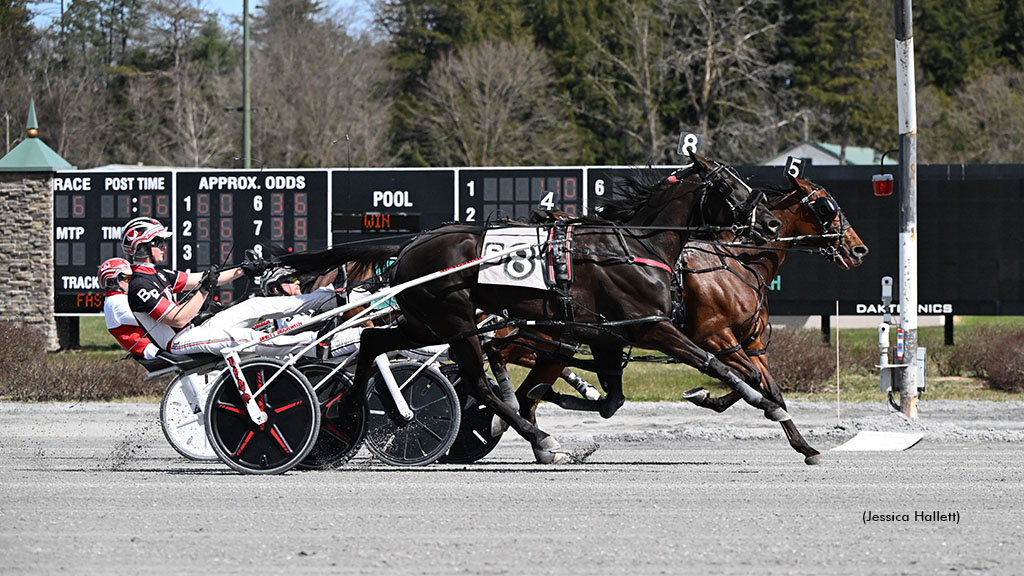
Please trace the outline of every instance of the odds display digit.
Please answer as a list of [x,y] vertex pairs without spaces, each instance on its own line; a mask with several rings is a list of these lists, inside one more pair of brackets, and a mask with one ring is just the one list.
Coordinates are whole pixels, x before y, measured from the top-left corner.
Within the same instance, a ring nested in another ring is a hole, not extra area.
[[[265,251],[264,244],[272,245],[288,252],[327,248],[327,173],[323,171],[250,171],[210,172],[177,172],[175,233],[179,244],[175,262],[176,267],[183,270],[204,271],[212,266],[230,266],[244,261],[246,250],[252,250],[258,255],[268,259],[272,256]],[[243,280],[238,285],[224,288],[217,297],[222,302],[229,302],[235,295],[235,291],[246,288]]]
[[120,173],[77,171],[55,173],[52,183],[54,198],[54,246],[55,314],[92,314],[102,312],[102,294],[96,275],[99,264],[108,259],[123,256],[120,241],[122,226],[130,219],[141,216],[152,217],[166,223],[170,223],[172,200],[172,172],[140,172]]
[[585,208],[583,193],[583,168],[502,168],[498,169],[459,169],[459,175],[457,220],[468,222],[483,222],[501,217],[523,220],[527,220],[531,211],[538,209],[565,213],[571,217],[583,214]]

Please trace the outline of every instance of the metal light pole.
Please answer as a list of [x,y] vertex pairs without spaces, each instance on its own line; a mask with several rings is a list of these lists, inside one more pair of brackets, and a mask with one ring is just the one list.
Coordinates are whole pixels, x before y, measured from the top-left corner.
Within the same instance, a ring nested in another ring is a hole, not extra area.
[[244,164],[244,168],[248,169],[252,167],[251,138],[251,102],[250,79],[250,47],[249,24],[249,0],[243,0],[243,139],[243,149],[242,153]]
[[911,0],[894,0],[896,65],[897,69],[898,101],[900,188],[899,238],[900,276],[900,322],[904,338],[904,367],[895,371],[900,392],[900,407],[903,414],[912,419],[917,419],[918,279],[917,252],[917,143],[916,100]]

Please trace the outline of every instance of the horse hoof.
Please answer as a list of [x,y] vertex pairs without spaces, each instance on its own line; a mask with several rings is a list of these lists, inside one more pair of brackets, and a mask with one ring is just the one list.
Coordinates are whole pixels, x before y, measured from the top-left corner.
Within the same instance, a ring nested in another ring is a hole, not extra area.
[[788,412],[780,407],[777,406],[775,407],[764,411],[765,417],[774,422],[782,422],[787,421],[792,419]]
[[695,404],[700,405],[707,400],[710,394],[707,390],[701,387],[699,387],[688,391],[683,394],[683,399]]
[[490,434],[492,438],[497,438],[501,436],[504,432],[508,430],[509,424],[503,420],[499,415],[495,415],[492,417],[491,428]]
[[606,397],[600,404],[599,412],[602,417],[606,419],[611,418],[624,403],[626,398],[622,397],[614,398]]
[[537,459],[537,464],[567,464],[572,461],[572,456],[565,452],[548,452],[540,453],[535,451],[534,455]]
[[823,463],[823,458],[821,454],[816,454],[812,455],[806,456],[804,461],[806,465],[818,465]]
[[569,454],[562,452],[558,452],[560,445],[553,437],[549,436],[539,442],[533,449],[535,457],[537,463],[544,464],[557,464],[569,461]]

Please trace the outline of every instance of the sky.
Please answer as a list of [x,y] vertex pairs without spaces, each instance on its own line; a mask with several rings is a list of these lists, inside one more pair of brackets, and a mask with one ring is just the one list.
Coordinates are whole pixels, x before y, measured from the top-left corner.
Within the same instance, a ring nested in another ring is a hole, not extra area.
[[[368,27],[371,17],[371,0],[320,0],[327,9],[338,9],[349,14],[356,28],[361,29]],[[200,7],[223,15],[225,24],[229,24],[235,16],[240,18],[242,12],[243,0],[200,0]],[[60,0],[37,0],[31,8],[36,13],[35,24],[40,27],[46,26],[59,17],[61,6]],[[250,15],[257,12],[263,0],[249,0]],[[71,0],[64,0],[64,6],[70,5]]]

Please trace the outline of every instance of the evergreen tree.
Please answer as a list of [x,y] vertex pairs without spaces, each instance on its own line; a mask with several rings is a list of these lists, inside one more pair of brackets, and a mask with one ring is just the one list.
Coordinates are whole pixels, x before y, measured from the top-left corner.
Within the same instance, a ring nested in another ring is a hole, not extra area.
[[428,165],[421,142],[416,139],[414,125],[424,106],[420,97],[425,83],[431,70],[444,56],[457,53],[460,48],[473,45],[485,40],[513,40],[526,36],[524,12],[518,3],[498,0],[383,0],[376,5],[376,21],[386,33],[389,45],[389,63],[398,83],[396,92],[391,132],[397,149],[406,164]]
[[845,148],[850,145],[889,147],[896,137],[896,105],[893,45],[892,4],[883,0],[870,0],[866,2],[822,3],[815,0],[785,0],[785,7],[790,16],[786,31],[788,54],[793,64],[792,83],[802,104],[814,111],[811,138],[835,142],[841,146],[841,160],[845,162]]
[[998,40],[1000,55],[1013,67],[1019,68],[1024,67],[1024,0],[1000,0],[1000,10],[1003,28]]
[[4,85],[12,78],[19,74],[21,69],[27,61],[33,45],[36,40],[37,34],[31,22],[32,16],[28,6],[28,2],[24,0],[0,0],[0,79]]
[[[916,56],[925,82],[936,86],[950,95],[963,86],[973,77],[978,77],[999,64],[1000,50],[998,44],[1003,24],[1000,0],[921,0],[915,5],[914,36]],[[1020,30],[1006,31],[1010,34],[1021,34]]]

